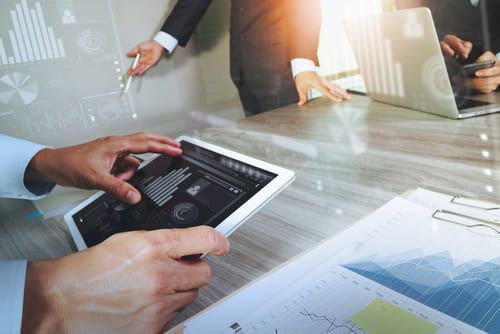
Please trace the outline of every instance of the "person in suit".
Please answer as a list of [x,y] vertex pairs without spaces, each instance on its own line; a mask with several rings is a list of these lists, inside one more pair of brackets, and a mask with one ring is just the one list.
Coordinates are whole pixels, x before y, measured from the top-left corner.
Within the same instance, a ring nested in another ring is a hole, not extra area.
[[[321,78],[316,72],[317,58],[321,21],[320,0],[233,0],[231,11],[231,53],[231,77],[238,90],[246,116],[252,115],[296,102],[300,105],[306,104],[309,89],[315,88],[334,101],[339,102],[350,98],[345,91]],[[138,68],[129,70],[129,76],[142,75],[159,62],[165,50],[172,54],[177,45],[185,46],[189,40],[212,0],[179,0],[168,17],[161,30],[152,41],[143,42],[127,55],[134,58],[140,52],[141,58]]]
[[[228,252],[229,243],[223,236],[210,227],[204,226],[185,230],[160,230],[148,232],[131,232],[114,235],[95,247],[60,258],[42,261],[0,261],[0,332],[7,334],[30,333],[159,333],[174,319],[176,312],[196,298],[198,288],[210,282],[210,267],[203,260],[183,261],[182,256],[209,253],[222,256]],[[123,137],[108,137],[80,145],[57,149],[50,149],[37,144],[0,134],[0,146],[4,159],[0,176],[0,198],[38,199],[51,191],[55,184],[91,189],[105,190],[128,204],[134,204],[140,201],[141,193],[126,181],[134,175],[140,163],[131,155],[149,152],[178,156],[182,153],[179,144],[166,137],[142,133]]]
[[[450,58],[454,58],[462,64],[492,60],[500,60],[500,19],[500,2],[491,0],[397,0],[397,7],[400,9],[420,7],[428,7],[432,13],[438,34],[441,40],[441,48],[444,55]],[[494,67],[477,71],[474,77],[457,77],[453,78],[455,84],[484,93],[489,93],[497,90],[500,85],[500,65],[498,61]]]

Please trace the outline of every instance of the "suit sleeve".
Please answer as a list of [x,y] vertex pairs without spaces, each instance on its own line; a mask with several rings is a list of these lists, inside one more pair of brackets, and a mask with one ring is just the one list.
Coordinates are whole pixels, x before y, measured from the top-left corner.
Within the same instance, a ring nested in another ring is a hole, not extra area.
[[322,17],[320,0],[285,0],[288,2],[287,7],[288,33],[288,60],[299,58],[314,60],[317,66],[319,63],[317,54],[318,52]]
[[178,40],[178,44],[184,47],[188,42],[201,19],[213,0],[179,0],[168,17],[161,30],[166,33],[174,37]]

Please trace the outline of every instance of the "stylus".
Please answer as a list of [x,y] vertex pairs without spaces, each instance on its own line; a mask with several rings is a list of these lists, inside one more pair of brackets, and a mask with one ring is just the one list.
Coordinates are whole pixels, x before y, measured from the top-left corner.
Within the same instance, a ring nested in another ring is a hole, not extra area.
[[[123,92],[124,94],[128,93],[129,90],[132,82],[133,76],[129,76],[124,90]],[[141,55],[138,53],[134,60],[132,67],[132,69],[136,69],[137,66],[140,60]]]

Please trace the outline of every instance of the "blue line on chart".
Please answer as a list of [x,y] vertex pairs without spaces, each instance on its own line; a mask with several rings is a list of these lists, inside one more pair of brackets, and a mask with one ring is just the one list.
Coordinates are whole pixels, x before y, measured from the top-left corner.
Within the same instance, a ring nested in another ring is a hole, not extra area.
[[304,316],[309,318],[312,321],[323,321],[329,323],[330,325],[327,330],[327,333],[331,333],[337,329],[341,328],[345,328],[346,329],[350,332],[355,334],[359,334],[359,332],[354,329],[346,324],[338,325],[335,323],[335,319],[331,319],[323,315],[318,315],[314,313],[309,313],[306,308],[304,311],[300,311],[299,313]]

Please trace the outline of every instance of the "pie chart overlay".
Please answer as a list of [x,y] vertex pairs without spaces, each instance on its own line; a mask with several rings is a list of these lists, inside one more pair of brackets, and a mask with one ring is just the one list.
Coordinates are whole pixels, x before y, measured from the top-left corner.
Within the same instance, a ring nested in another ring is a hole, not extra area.
[[7,105],[16,106],[23,106],[31,104],[38,96],[39,90],[39,85],[30,75],[18,72],[4,75],[0,78],[0,102]]

